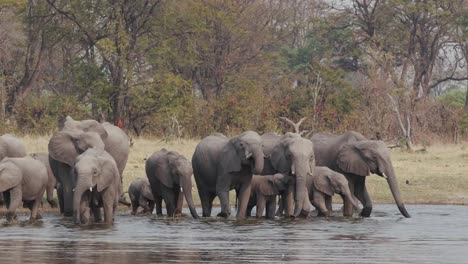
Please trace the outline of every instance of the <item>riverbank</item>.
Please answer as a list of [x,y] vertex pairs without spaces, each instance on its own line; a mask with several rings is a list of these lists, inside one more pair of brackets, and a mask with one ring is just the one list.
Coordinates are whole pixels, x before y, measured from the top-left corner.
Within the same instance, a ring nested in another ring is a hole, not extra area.
[[[404,202],[408,204],[451,204],[468,205],[468,143],[454,145],[437,145],[426,147],[426,151],[410,153],[399,149],[392,149],[392,158]],[[145,158],[161,148],[177,151],[190,159],[199,140],[163,141],[165,140],[139,138],[141,139],[134,139],[129,158],[124,174],[124,190],[126,190],[131,181],[139,177],[145,177]],[[385,179],[372,174],[367,180],[368,189],[374,203],[393,203],[393,199]],[[29,153],[47,151],[48,137],[37,137],[28,136],[20,138],[26,145]],[[193,197],[198,206],[199,200],[194,180]]]

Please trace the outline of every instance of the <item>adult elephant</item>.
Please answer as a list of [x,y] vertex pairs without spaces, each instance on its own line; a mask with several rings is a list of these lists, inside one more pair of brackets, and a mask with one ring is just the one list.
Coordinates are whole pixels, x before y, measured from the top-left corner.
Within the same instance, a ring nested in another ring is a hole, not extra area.
[[129,151],[129,145],[128,136],[119,128],[108,123],[100,123],[94,120],[88,120],[76,121],[67,115],[62,130],[54,134],[48,144],[50,165],[55,176],[61,187],[58,191],[61,212],[66,216],[73,216],[73,189],[75,179],[72,178],[71,170],[74,164],[76,157],[87,149],[94,147],[99,149],[103,149],[111,155],[116,162],[121,180],[128,157]]
[[[395,201],[402,215],[406,217],[410,217],[401,198],[393,166],[390,157],[390,152],[385,143],[378,140],[369,140],[359,133],[350,131],[340,135],[334,135],[327,133],[320,133],[314,134],[311,138],[314,145],[314,151],[316,155],[316,162],[317,166],[325,166],[346,176],[348,180],[350,189],[363,205],[361,216],[366,217],[370,216],[372,209],[372,202],[365,185],[366,176],[372,173],[386,178]],[[344,215],[351,215],[353,207],[351,203],[346,203],[344,209]]]
[[[12,135],[6,134],[1,136],[0,137],[0,160],[1,160],[6,157],[25,157],[27,154],[26,148],[24,144],[17,138]],[[0,192],[0,205],[3,205],[5,201],[4,202],[4,197],[2,192]]]
[[308,198],[307,181],[313,174],[315,166],[314,149],[311,141],[302,137],[298,134],[289,132],[282,136],[277,135],[271,132],[262,135],[263,147],[263,151],[266,157],[264,169],[262,173],[264,175],[279,173],[283,173],[291,175],[295,178],[294,203],[294,211],[291,211],[292,207],[292,200],[291,193],[286,193],[281,201],[286,210],[287,215],[299,216],[301,214],[307,214],[312,209]]
[[174,151],[169,151],[164,148],[152,154],[147,160],[145,166],[146,174],[150,184],[156,207],[156,212],[158,215],[162,215],[162,199],[165,202],[168,216],[173,217],[174,215],[182,213],[183,199],[184,195],[193,218],[198,218],[198,217],[192,197],[192,177],[193,171],[191,163],[182,155]]
[[218,196],[221,203],[221,211],[217,216],[227,217],[231,214],[231,210],[229,202],[229,190],[234,189],[238,192],[239,202],[237,213],[237,218],[245,218],[247,205],[250,196],[251,184],[253,173],[258,174],[262,172],[264,164],[264,155],[262,149],[262,141],[260,136],[255,132],[251,131],[247,131],[237,136],[230,138],[218,133],[209,136],[203,139],[197,146],[193,155],[192,160],[193,171],[202,205],[203,217],[209,217],[211,213],[213,199]]

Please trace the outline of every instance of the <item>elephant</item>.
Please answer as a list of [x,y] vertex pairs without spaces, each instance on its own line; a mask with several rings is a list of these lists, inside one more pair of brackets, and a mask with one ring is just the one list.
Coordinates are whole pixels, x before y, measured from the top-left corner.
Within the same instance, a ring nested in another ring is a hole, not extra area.
[[47,185],[48,176],[46,167],[41,162],[29,157],[22,157],[18,158],[4,158],[0,163],[0,191],[5,193],[7,208],[6,216],[8,223],[16,219],[16,209],[20,206],[22,202],[30,209],[31,213],[30,220],[34,220],[39,218],[38,209]]
[[44,165],[47,169],[48,177],[48,181],[46,189],[46,192],[47,200],[49,204],[52,208],[56,208],[57,207],[57,203],[53,198],[53,194],[55,187],[56,189],[57,181],[53,173],[49,163],[49,154],[45,152],[41,152],[43,153],[32,153],[30,156],[35,159],[43,163]]
[[[324,216],[329,217],[332,210],[332,197],[335,193],[340,195],[342,197],[344,204],[351,203],[354,207],[360,209],[357,200],[351,192],[346,177],[342,174],[329,169],[328,167],[316,166],[312,177],[308,179],[307,185],[309,192],[309,198],[313,205],[319,212],[319,216]],[[350,215],[344,215],[345,216],[352,216]]]
[[[353,131],[349,131],[341,135],[333,135],[329,133],[317,133],[310,138],[314,145],[314,151],[316,155],[316,162],[317,166],[325,166],[346,176],[351,191],[360,201],[364,205],[360,215],[364,217],[369,217],[372,211],[372,202],[365,185],[365,178],[372,173],[386,178],[395,201],[402,215],[406,217],[411,217],[407,211],[401,197],[390,155],[390,151],[384,142],[379,140],[369,140],[359,133]],[[352,204],[348,203],[344,207],[345,215],[351,215],[353,209]]]
[[[307,216],[311,210],[311,206],[308,198],[307,183],[308,178],[312,176],[315,166],[314,149],[311,141],[302,137],[298,134],[289,132],[282,136],[270,132],[262,135],[263,147],[263,151],[265,155],[265,165],[262,174],[267,175],[277,173],[283,173],[291,175],[295,178],[295,190],[286,194],[287,196],[282,195],[281,201],[281,205],[285,207],[287,215],[296,217],[300,215]],[[292,206],[294,198],[294,211],[292,211]]]
[[[48,145],[50,165],[54,175],[62,187],[58,194],[60,205],[60,211],[66,216],[73,216],[73,185],[74,181],[71,173],[76,157],[87,149],[93,147],[104,150],[110,154],[117,163],[122,187],[122,177],[125,166],[128,159],[129,149],[129,143],[128,136],[119,128],[108,123],[101,124],[94,120],[88,120],[76,121],[67,115],[62,129],[54,134],[50,140]],[[128,205],[122,198],[121,202]],[[123,190],[121,190],[121,197],[123,197]]]
[[[27,154],[26,148],[24,144],[17,138],[12,135],[6,134],[1,136],[0,137],[0,160],[1,160],[6,157],[25,157]],[[3,205],[4,201],[3,195],[0,191],[0,205]]]
[[132,215],[136,215],[138,207],[143,207],[143,213],[153,213],[155,203],[150,184],[147,178],[137,178],[129,184],[128,193],[131,201],[132,211]]
[[261,218],[266,206],[266,213],[265,215],[267,219],[274,219],[275,215],[276,207],[276,202],[277,196],[281,193],[288,191],[292,191],[290,187],[294,187],[294,178],[285,174],[278,173],[273,175],[254,175],[252,179],[251,186],[251,191],[250,198],[248,203],[247,212],[247,216],[251,216],[251,211],[254,206],[256,206],[256,217]]
[[182,213],[183,198],[184,194],[193,219],[198,217],[192,197],[192,179],[193,170],[190,161],[180,154],[174,151],[169,151],[164,148],[154,153],[146,160],[145,169],[147,177],[149,181],[156,206],[156,212],[158,215],[162,215],[162,199],[165,202],[168,216],[172,217],[175,215]]
[[121,190],[121,180],[117,165],[114,159],[110,154],[103,150],[95,148],[89,148],[77,157],[73,168],[73,172],[76,183],[73,195],[73,215],[75,224],[89,224],[91,212],[93,213],[96,222],[100,221],[100,207],[104,207],[104,222],[107,224],[113,224],[115,210],[118,204]]
[[262,149],[262,139],[255,131],[247,131],[236,136],[229,138],[219,133],[208,136],[198,143],[192,158],[192,163],[194,175],[202,205],[203,213],[203,217],[209,217],[211,214],[213,199],[218,195],[221,205],[221,211],[218,216],[223,217],[227,217],[231,215],[231,208],[229,202],[229,190],[236,189],[239,199],[239,205],[237,209],[237,218],[244,218],[246,215],[246,211],[248,200],[250,196],[250,186],[253,174],[262,174],[264,163],[264,155]]

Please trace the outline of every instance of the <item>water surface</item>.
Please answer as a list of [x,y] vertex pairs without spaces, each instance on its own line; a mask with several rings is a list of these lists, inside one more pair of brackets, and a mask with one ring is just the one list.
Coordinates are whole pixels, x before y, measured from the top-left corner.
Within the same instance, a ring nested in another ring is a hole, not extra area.
[[[130,216],[128,212],[118,212],[114,226],[96,225],[88,227],[81,227],[73,225],[70,219],[65,219],[56,214],[46,213],[43,220],[35,224],[0,225],[0,233],[1,261],[41,263],[151,263],[172,262],[180,263],[209,262],[217,263],[224,262],[257,262],[270,263],[274,262],[315,263],[465,263],[468,259],[468,206],[420,205],[406,205],[412,217],[408,219],[401,217],[395,205],[376,205],[371,218],[361,218],[345,219],[341,217],[333,217],[329,219],[274,220],[262,220],[250,219],[239,221],[232,219],[225,220],[217,218],[195,220],[190,218],[176,219],[157,218],[149,216]],[[24,220],[27,216],[18,216]]]

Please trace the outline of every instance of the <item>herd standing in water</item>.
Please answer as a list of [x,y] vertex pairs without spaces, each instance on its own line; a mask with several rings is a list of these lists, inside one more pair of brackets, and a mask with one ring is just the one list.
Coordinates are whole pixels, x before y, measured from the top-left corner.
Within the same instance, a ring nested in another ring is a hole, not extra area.
[[[230,138],[218,133],[206,137],[198,143],[191,161],[177,152],[164,149],[155,152],[147,159],[145,168],[147,179],[138,178],[131,183],[128,189],[133,214],[137,213],[138,207],[142,207],[144,212],[153,212],[155,205],[157,215],[162,216],[162,200],[165,204],[167,215],[172,217],[182,214],[183,198],[187,203],[192,217],[199,218],[192,197],[192,174],[195,179],[201,203],[203,217],[211,216],[213,200],[218,197],[222,206],[218,217],[228,217],[232,214],[228,191],[235,189],[236,193],[237,218],[250,217],[252,209],[256,206],[256,217],[272,218],[276,216],[307,217],[314,206],[318,210],[318,216],[329,216],[332,209],[332,195],[339,194],[343,200],[343,215],[349,217],[362,204],[361,216],[369,217],[372,210],[372,203],[364,182],[371,173],[386,178],[401,215],[410,217],[401,199],[389,150],[383,141],[367,139],[357,132],[347,132],[339,136],[326,133],[317,133],[309,139],[292,132],[281,136],[274,133],[259,134],[251,130]],[[54,134],[48,144],[48,153],[37,153],[27,156],[26,149],[18,139],[10,135],[0,136],[0,191],[7,208],[6,218],[8,222],[16,220],[15,210],[21,205],[31,210],[31,221],[42,218],[38,211],[43,195],[47,190],[47,200],[52,207],[58,206],[52,198],[53,188],[57,189],[60,212],[65,216],[72,216],[76,224],[87,224],[103,221],[109,225],[114,221],[116,207],[120,203],[131,205],[125,202],[122,177],[130,149],[128,137],[120,128],[109,123],[100,123],[94,120],[77,121],[67,116],[62,129]]]

